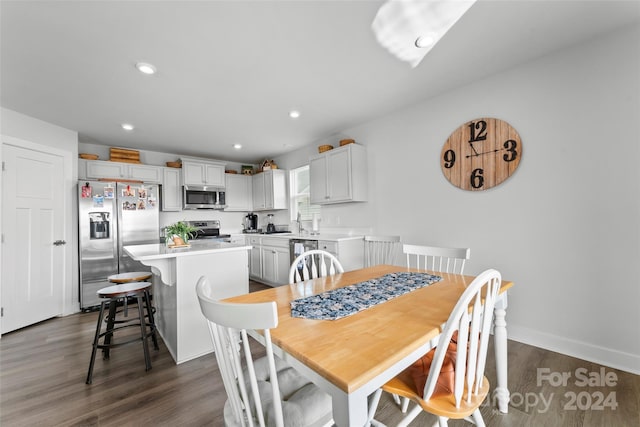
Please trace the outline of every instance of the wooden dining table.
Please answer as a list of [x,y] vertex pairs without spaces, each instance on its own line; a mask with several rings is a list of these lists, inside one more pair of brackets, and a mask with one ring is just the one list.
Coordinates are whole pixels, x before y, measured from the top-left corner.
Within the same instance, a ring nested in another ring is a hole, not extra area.
[[[465,288],[473,281],[474,276],[435,272],[388,265],[379,265],[334,275],[282,286],[226,299],[227,302],[248,303],[273,301],[277,303],[279,323],[271,332],[275,353],[331,396],[335,424],[340,427],[366,425],[368,416],[368,397],[390,379],[405,369],[436,345],[441,329]],[[443,280],[337,320],[314,320],[291,316],[290,301],[380,277],[393,272],[424,272],[441,276]],[[503,280],[494,316],[494,342],[497,373],[497,383],[493,396],[497,398],[499,410],[506,413],[509,400],[507,384],[507,350],[505,312],[507,304],[506,291],[513,286],[512,282]],[[262,335],[253,330],[252,336],[264,344]]]

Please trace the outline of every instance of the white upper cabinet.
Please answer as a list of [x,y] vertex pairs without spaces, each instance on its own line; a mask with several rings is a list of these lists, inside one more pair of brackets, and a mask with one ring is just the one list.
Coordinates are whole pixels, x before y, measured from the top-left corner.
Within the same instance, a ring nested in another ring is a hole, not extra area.
[[366,201],[368,188],[367,183],[367,171],[366,150],[364,146],[356,144],[349,144],[310,158],[310,198],[312,204],[323,204]]
[[163,168],[162,197],[162,211],[182,211],[182,206],[181,175],[181,170],[177,168],[171,168],[167,167]]
[[162,183],[163,175],[163,167],[149,165],[135,164],[129,164],[129,178],[143,181],[149,183]]
[[211,186],[225,188],[225,163],[209,161],[182,157],[182,163],[183,179],[184,185]]
[[128,178],[128,164],[108,161],[103,161],[98,160],[94,161],[86,161],[86,178],[89,179],[112,178],[116,179],[123,178]]
[[252,196],[253,192],[252,185],[252,176],[248,175],[234,174],[226,174],[226,181],[225,196],[226,206],[225,211],[251,211],[253,208],[253,201]]
[[129,179],[142,181],[146,183],[154,183],[158,184],[162,183],[162,172],[163,168],[159,166],[126,163],[107,161],[94,160],[87,161],[79,159],[79,179]]
[[286,180],[286,171],[278,169],[272,169],[257,174],[253,176],[253,211],[287,209],[288,207],[287,201]]

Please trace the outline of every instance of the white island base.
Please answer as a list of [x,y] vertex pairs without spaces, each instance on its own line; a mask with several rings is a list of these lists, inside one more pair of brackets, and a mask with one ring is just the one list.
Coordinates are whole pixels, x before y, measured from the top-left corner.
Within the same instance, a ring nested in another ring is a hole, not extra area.
[[212,352],[213,348],[206,320],[201,312],[195,289],[197,281],[201,276],[206,276],[214,288],[216,299],[222,299],[248,293],[249,286],[248,254],[251,247],[227,243],[208,243],[194,242],[190,248],[171,249],[159,244],[150,244],[124,247],[125,252],[141,263],[151,267],[153,274],[153,301],[156,308],[155,320],[157,329],[175,362],[179,364]]

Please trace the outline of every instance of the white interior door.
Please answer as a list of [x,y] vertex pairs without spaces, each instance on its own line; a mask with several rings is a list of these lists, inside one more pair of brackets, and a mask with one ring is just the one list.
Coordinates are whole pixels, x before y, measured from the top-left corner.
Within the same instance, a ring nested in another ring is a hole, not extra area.
[[64,242],[64,158],[52,153],[3,144],[2,215],[3,248],[2,253],[2,308],[3,314],[0,333],[5,333],[62,314],[63,310],[63,284],[65,257]]

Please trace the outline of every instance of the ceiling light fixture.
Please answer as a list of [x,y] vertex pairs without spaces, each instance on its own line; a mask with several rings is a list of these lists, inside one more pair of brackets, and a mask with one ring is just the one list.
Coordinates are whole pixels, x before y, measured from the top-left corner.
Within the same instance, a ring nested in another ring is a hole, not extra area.
[[448,0],[418,1],[388,0],[379,9],[372,24],[372,29],[379,44],[399,59],[410,63],[412,67],[416,67],[428,52],[477,0],[466,0],[452,1]]
[[138,62],[135,67],[142,73],[148,75],[152,75],[156,73],[156,67],[151,64],[142,62]]
[[293,119],[296,119],[300,117],[300,112],[296,110],[293,110],[289,112],[289,117]]
[[124,123],[120,126],[126,131],[132,131],[134,128],[134,126],[128,123]]
[[434,45],[437,40],[436,35],[432,33],[431,33],[426,34],[421,36],[418,36],[415,41],[415,46],[419,48],[428,48]]
[[234,149],[239,150],[242,148],[242,145],[238,143],[232,145]]

